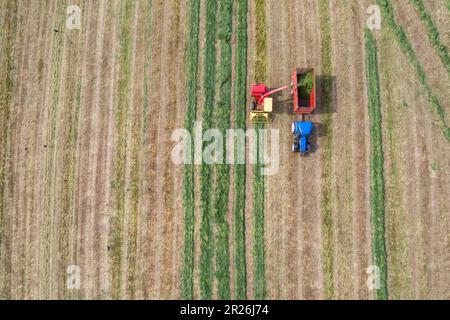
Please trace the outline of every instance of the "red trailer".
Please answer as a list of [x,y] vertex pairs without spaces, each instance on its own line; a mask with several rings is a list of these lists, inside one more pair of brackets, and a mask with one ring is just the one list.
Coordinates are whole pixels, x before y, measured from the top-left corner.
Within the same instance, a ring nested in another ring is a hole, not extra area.
[[294,112],[300,114],[310,114],[315,111],[316,105],[316,88],[315,73],[313,68],[296,68],[292,74],[292,93],[294,108]]

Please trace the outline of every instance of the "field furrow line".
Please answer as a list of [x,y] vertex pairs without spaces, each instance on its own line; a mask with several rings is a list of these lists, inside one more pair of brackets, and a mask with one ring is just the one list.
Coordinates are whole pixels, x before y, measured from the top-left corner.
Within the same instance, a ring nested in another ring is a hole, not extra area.
[[[182,214],[183,210],[182,195],[182,184],[183,170],[182,166],[176,166],[173,170],[173,187],[172,185],[174,218],[173,222],[171,259],[172,277],[170,291],[166,295],[171,299],[180,299],[181,262],[180,250],[182,243],[183,236],[182,231]],[[173,72],[176,79],[177,79],[175,93],[176,91],[176,103],[175,107],[177,111],[174,120],[174,128],[183,128],[184,115],[183,111],[185,107],[185,74],[184,70],[186,34],[185,36],[186,16],[182,11],[182,7],[179,6],[178,23],[178,46],[176,51],[177,59],[176,71]]]
[[[385,61],[380,69],[381,101],[383,121],[386,145],[385,150],[386,163],[385,168],[386,190],[386,243],[388,255],[388,268],[389,272],[387,280],[391,299],[407,299],[412,297],[412,274],[408,246],[408,231],[401,226],[409,223],[407,207],[410,202],[406,193],[407,184],[404,180],[407,175],[406,165],[401,160],[404,156],[405,147],[401,142],[407,140],[404,135],[409,135],[411,131],[409,125],[408,116],[404,116],[406,111],[402,107],[400,90],[392,85],[400,80],[399,72],[394,73],[397,69],[402,70],[398,60],[390,58],[396,55],[393,44],[394,39],[387,32],[383,32],[379,41],[380,45],[379,56],[380,61]],[[408,141],[407,151],[410,145]]]
[[141,55],[141,37],[145,34],[138,29],[140,22],[140,15],[145,9],[141,7],[143,2],[137,1],[133,8],[130,30],[132,35],[131,41],[130,74],[129,95],[128,93],[129,104],[126,127],[126,153],[125,176],[125,197],[124,208],[125,212],[124,221],[124,237],[123,250],[124,254],[123,265],[124,275],[123,288],[124,296],[128,299],[135,299],[136,295],[136,261],[137,247],[138,189],[138,174],[137,170],[139,166],[138,159],[139,134],[142,129],[140,104],[135,101],[139,99],[140,91],[142,86],[137,79],[141,70],[141,61],[137,66],[137,60]]
[[369,167],[370,159],[370,155],[368,151],[371,146],[366,142],[370,140],[368,109],[360,107],[367,104],[365,92],[366,80],[364,77],[360,77],[364,72],[365,47],[364,46],[364,34],[363,29],[366,22],[366,17],[365,12],[370,3],[359,2],[352,7],[351,16],[353,16],[352,34],[353,44],[351,49],[352,55],[351,63],[352,79],[356,79],[361,78],[361,81],[351,80],[356,82],[352,88],[352,94],[353,98],[350,104],[352,110],[351,114],[352,142],[352,175],[354,182],[352,185],[351,200],[354,204],[351,211],[353,216],[351,244],[351,256],[349,259],[352,263],[353,291],[349,297],[356,299],[368,299],[368,295],[366,283],[367,277],[366,271],[370,261],[370,230],[369,226],[370,216],[370,207],[369,203],[370,191],[369,183],[370,171]]
[[[35,34],[29,29],[32,24],[32,19],[28,18],[27,27],[24,20],[23,25],[23,29],[17,35],[23,37],[27,44],[33,46],[23,49],[24,54],[30,51],[35,53],[34,57],[29,56],[26,69],[29,69],[30,74],[26,89],[21,90],[26,96],[26,100],[19,103],[27,110],[27,115],[21,115],[21,119],[26,119],[26,129],[22,133],[24,141],[19,144],[19,148],[23,148],[26,152],[24,159],[26,170],[25,192],[22,192],[22,200],[25,204],[24,212],[25,216],[24,222],[25,226],[24,232],[22,240],[25,246],[22,264],[24,268],[24,281],[22,298],[30,298],[33,296],[32,291],[36,286],[33,277],[36,272],[36,258],[32,252],[37,242],[36,227],[36,213],[32,208],[35,201],[33,191],[36,182],[35,177],[36,161],[34,161],[37,156],[31,150],[36,150],[35,146],[35,134],[38,129],[36,120],[40,111],[33,97],[37,96],[38,88],[32,84],[40,82],[42,77],[42,68],[43,64],[42,59],[43,52],[41,44],[43,40],[43,31],[47,17],[44,11],[38,16],[37,29],[34,25]],[[22,15],[30,15],[36,7],[25,7],[22,8]],[[25,77],[23,68],[17,73],[17,79],[22,79]],[[18,91],[19,100],[21,96],[20,88]],[[35,38],[35,43],[29,40]],[[25,68],[25,65],[21,67]]]
[[134,5],[132,1],[122,1],[120,11],[119,51],[118,60],[119,68],[117,108],[115,114],[115,148],[113,160],[113,165],[112,196],[113,206],[110,218],[110,259],[111,267],[110,271],[111,275],[111,292],[113,298],[121,298],[124,294],[121,286],[123,279],[123,262],[122,258],[123,254],[124,236],[123,232],[125,208],[124,206],[125,196],[125,182],[126,178],[125,173],[126,145],[126,126],[128,119],[129,100],[128,95],[130,84],[131,34],[130,34],[133,9]]
[[323,139],[321,145],[322,154],[321,169],[321,194],[320,205],[322,232],[322,251],[323,293],[323,299],[332,299],[334,295],[333,264],[333,229],[332,210],[333,206],[332,173],[332,158],[333,150],[332,146],[333,136],[333,132],[332,127],[333,121],[331,113],[333,108],[332,85],[331,77],[333,73],[332,60],[332,56],[331,29],[329,24],[330,18],[330,5],[328,0],[320,0],[318,5],[319,18],[319,22],[321,30],[320,38],[321,56],[321,69],[319,71],[323,77],[319,84],[320,88],[320,106],[324,114],[321,119],[321,124],[326,130],[326,135]]
[[[53,269],[52,260],[52,249],[55,226],[54,204],[55,200],[55,161],[57,152],[56,145],[57,123],[56,119],[57,115],[57,108],[61,93],[60,81],[61,81],[60,73],[63,56],[63,51],[64,41],[59,33],[53,32],[52,46],[51,81],[49,88],[49,99],[46,104],[47,111],[46,132],[46,142],[45,146],[46,150],[44,170],[45,174],[44,191],[43,223],[44,229],[42,234],[41,251],[42,260],[41,271],[41,297],[45,299],[53,297],[52,292],[52,273]],[[65,2],[60,2],[53,8],[52,12],[54,16],[52,20],[54,26],[63,26],[65,22],[65,18],[64,13],[67,7]]]
[[137,279],[138,285],[143,287],[138,298],[146,299],[148,296],[148,290],[149,286],[148,277],[149,270],[153,270],[153,261],[149,253],[153,245],[152,229],[156,226],[150,222],[151,212],[150,203],[152,203],[151,199],[153,192],[152,183],[155,174],[154,169],[149,165],[156,156],[151,156],[153,141],[155,141],[154,134],[156,134],[154,117],[150,117],[150,90],[149,86],[150,82],[150,69],[154,62],[151,55],[154,38],[153,31],[153,0],[148,0],[145,11],[145,43],[143,92],[142,103],[143,107],[142,114],[143,121],[142,125],[140,153],[139,154],[140,189],[138,197],[138,208],[139,212],[138,221],[138,264],[139,276]]
[[157,299],[159,292],[159,283],[157,283],[156,262],[156,257],[159,244],[157,241],[158,223],[157,225],[159,202],[162,198],[158,198],[159,187],[157,183],[158,169],[158,142],[159,122],[158,109],[160,105],[160,98],[161,84],[159,75],[161,70],[163,26],[164,6],[163,1],[152,1],[151,16],[150,27],[152,31],[151,36],[151,44],[149,58],[151,61],[149,68],[149,73],[147,86],[148,114],[148,124],[149,132],[145,142],[149,149],[145,160],[148,172],[148,185],[149,197],[148,202],[143,203],[144,207],[148,207],[147,217],[148,235],[149,242],[146,251],[147,266],[144,278],[146,291],[144,295],[144,298]]
[[[10,116],[11,130],[10,134],[11,176],[11,215],[17,218],[12,220],[14,224],[11,230],[12,235],[11,252],[12,265],[17,267],[12,269],[11,280],[11,297],[17,299],[21,299],[25,298],[27,289],[27,251],[28,247],[27,243],[23,240],[27,235],[28,214],[27,209],[27,193],[19,190],[25,190],[29,184],[30,176],[30,171],[32,160],[27,157],[28,141],[34,135],[29,133],[31,123],[29,113],[32,109],[30,106],[32,99],[31,89],[33,83],[34,69],[38,69],[35,57],[28,56],[25,61],[26,54],[19,61],[17,66],[21,65],[20,70],[16,76],[15,82],[18,86],[10,93],[15,96],[11,104],[16,111]],[[17,29],[17,38],[24,37],[26,42],[24,53],[30,50],[37,50],[32,45],[30,39],[37,38],[39,34],[37,28],[32,29],[33,20],[31,13],[28,22],[24,21],[20,24],[21,27]],[[21,16],[28,12],[20,5],[16,19],[21,19]],[[39,24],[41,22],[40,16],[36,19]]]
[[[161,167],[164,174],[164,180],[160,182],[160,186],[163,186],[164,193],[163,198],[164,203],[161,227],[163,249],[160,257],[162,262],[158,263],[158,255],[156,261],[162,268],[160,271],[161,284],[160,291],[162,299],[168,299],[173,289],[171,286],[172,282],[172,247],[174,239],[173,233],[174,227],[173,223],[175,214],[173,206],[174,202],[172,193],[174,177],[174,172],[171,167],[171,149],[168,147],[172,132],[176,129],[176,117],[172,114],[171,110],[176,110],[177,102],[177,97],[172,93],[177,87],[178,79],[176,78],[177,66],[173,61],[177,61],[179,41],[178,33],[179,27],[179,16],[180,2],[178,0],[172,2],[164,11],[167,16],[164,20],[170,22],[164,24],[163,33],[163,56],[161,72],[162,77],[161,106],[162,111],[160,120],[163,132],[162,137],[161,155],[162,165]],[[171,37],[164,38],[164,34],[170,34]]]
[[0,122],[1,126],[0,137],[0,233],[0,281],[0,298],[7,299],[12,297],[12,248],[12,233],[13,217],[9,208],[9,193],[11,174],[11,148],[12,150],[11,137],[12,132],[11,120],[12,116],[11,109],[13,98],[12,93],[16,90],[17,80],[14,76],[14,71],[19,66],[23,66],[22,62],[24,57],[20,60],[16,59],[15,48],[21,43],[15,38],[19,25],[17,22],[19,11],[18,3],[10,3],[2,2],[1,11],[2,22],[0,34],[0,47],[2,51],[0,58],[0,71],[3,76],[3,80],[0,85]]
[[[320,194],[320,180],[321,170],[320,165],[317,165],[321,158],[322,147],[320,143],[318,148],[314,145],[321,135],[321,128],[316,119],[320,117],[323,111],[318,105],[316,113],[305,117],[305,120],[309,120],[315,123],[315,127],[311,141],[311,153],[303,157],[298,154],[290,154],[296,162],[294,165],[293,173],[297,168],[301,168],[301,176],[294,179],[298,185],[302,183],[303,193],[298,200],[300,202],[301,214],[296,217],[299,221],[301,228],[299,232],[301,237],[301,248],[299,251],[302,262],[300,277],[302,283],[301,288],[301,296],[305,299],[319,299],[321,295],[322,278],[321,261],[321,220],[319,203],[317,195]],[[308,48],[319,48],[321,43],[318,31],[321,28],[319,24],[319,7],[317,1],[307,0],[304,5],[305,17],[314,17],[316,18],[306,20],[306,42],[300,45],[308,47],[304,58],[308,65],[298,65],[301,61],[295,62],[296,66],[315,68],[317,85],[320,85],[321,73],[319,73],[320,57],[314,50],[308,50]],[[290,136],[286,139],[289,143],[293,140],[290,131],[290,123],[288,123],[286,129]],[[298,121],[303,118],[295,114],[292,120]],[[290,101],[290,108],[292,108],[292,102]]]
[[[264,216],[264,233],[262,236],[266,245],[265,252],[265,269],[264,279],[266,290],[265,297],[269,299],[274,299],[279,298],[281,294],[282,272],[283,265],[279,262],[281,258],[281,224],[283,215],[282,211],[283,205],[282,198],[278,192],[267,192],[264,196],[263,208],[266,213]],[[249,85],[254,83],[263,82],[272,87],[279,85],[283,78],[282,64],[277,62],[283,59],[281,58],[282,51],[278,48],[284,48],[286,44],[282,37],[279,36],[282,31],[282,25],[274,20],[275,16],[265,13],[280,10],[279,3],[272,1],[265,1],[265,9],[261,16],[264,12],[267,29],[266,34],[266,44],[264,49],[268,52],[260,52],[261,48],[256,48],[256,55],[267,55],[267,79],[253,79]],[[264,180],[267,190],[277,190],[281,187],[278,184],[283,181],[279,175],[283,173],[284,163],[283,153],[280,152],[280,167],[277,174],[265,176]],[[280,126],[280,117],[272,117],[272,123],[267,126],[276,129]],[[264,28],[256,13],[256,32],[262,32],[257,28]],[[253,70],[255,74],[259,73],[261,68],[266,68],[265,66],[259,66],[256,61]],[[252,234],[253,243],[257,243],[253,231]],[[256,188],[252,193],[252,197],[255,196]],[[256,36],[256,40],[262,42],[263,40],[258,40],[260,36]],[[257,126],[253,124],[253,130]],[[279,148],[283,148],[282,144]],[[253,174],[255,175],[253,166]],[[254,214],[252,218],[254,221]]]

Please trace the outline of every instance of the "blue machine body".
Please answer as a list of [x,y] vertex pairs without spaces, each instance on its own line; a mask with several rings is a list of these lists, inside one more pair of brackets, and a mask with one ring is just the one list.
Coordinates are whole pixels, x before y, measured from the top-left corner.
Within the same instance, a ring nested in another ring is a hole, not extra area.
[[295,121],[297,122],[293,122],[292,127],[292,134],[294,135],[294,139],[293,146],[292,148],[293,152],[299,152],[303,154],[307,153],[309,148],[308,139],[310,136],[312,132],[313,127],[313,123],[311,122]]

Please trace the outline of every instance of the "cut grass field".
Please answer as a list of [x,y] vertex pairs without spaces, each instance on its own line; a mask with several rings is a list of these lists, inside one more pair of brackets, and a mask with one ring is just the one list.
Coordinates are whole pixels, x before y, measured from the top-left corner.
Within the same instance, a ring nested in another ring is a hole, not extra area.
[[330,18],[329,11],[329,0],[320,0],[319,5],[319,12],[321,31],[321,64],[323,76],[321,86],[321,107],[324,113],[322,120],[323,126],[327,128],[327,134],[322,144],[323,155],[322,156],[322,177],[320,207],[322,219],[322,234],[323,240],[322,265],[324,292],[324,299],[332,299],[334,295],[333,278],[333,251],[332,201],[332,189],[331,185],[332,171],[332,139],[333,139],[331,110],[332,112],[332,87],[331,76],[333,71],[331,57],[332,46],[331,37],[331,29],[329,23]]
[[[230,168],[229,164],[224,163],[217,165],[216,178],[216,188],[214,205],[216,232],[216,276],[218,288],[217,293],[219,299],[230,300],[230,281],[229,268],[230,264],[228,240],[229,234],[229,227],[227,219],[227,212],[229,196],[230,178]],[[226,137],[226,129],[230,128],[231,92],[232,70],[232,52],[231,45],[233,0],[222,0],[219,5],[219,42],[220,46],[219,75],[219,95],[216,109],[217,127]],[[226,142],[224,138],[223,145],[223,159],[227,159],[226,150]]]
[[379,94],[380,90],[377,62],[377,56],[375,39],[369,30],[365,28],[366,67],[367,89],[370,127],[371,149],[370,157],[371,189],[370,201],[371,213],[372,241],[372,263],[380,269],[380,287],[375,294],[377,299],[385,300],[388,299],[387,282],[387,260],[385,238],[385,205],[384,196],[385,188],[384,184],[383,167],[384,159],[383,155],[381,123],[380,98]]
[[[258,161],[253,167],[253,212],[253,281],[254,299],[259,300],[264,299],[266,294],[265,285],[265,266],[264,243],[264,177],[262,174],[262,166],[258,155]],[[265,82],[267,77],[267,44],[265,10],[265,0],[255,0],[256,19],[258,22],[256,25],[256,52],[255,63],[253,67],[255,83]],[[259,141],[259,133],[263,126],[262,124],[257,124],[253,127],[257,132],[257,141]],[[258,153],[262,155],[264,151],[259,145]]]
[[[187,5],[188,15],[188,22],[186,56],[186,106],[184,126],[192,135],[196,116],[197,92],[198,62],[199,42],[198,44],[199,32],[199,18],[200,0],[190,0]],[[181,295],[183,299],[192,299],[193,295],[193,273],[194,239],[194,212],[195,208],[194,197],[194,164],[185,164],[183,175],[183,197],[184,219],[184,227],[183,232],[184,236],[184,240],[182,256]]]
[[[200,170],[200,210],[201,214],[200,237],[200,295],[202,299],[212,299],[213,267],[213,249],[212,226],[213,219],[211,207],[213,195],[214,187],[212,183],[212,166],[208,164],[202,163]],[[204,98],[204,102],[202,119],[203,133],[213,127],[213,116],[215,91],[216,55],[216,30],[217,0],[206,0],[205,17],[206,24],[205,29],[204,66],[203,84]]]
[[[234,195],[233,218],[233,232],[234,250],[233,254],[234,270],[234,299],[242,300],[247,298],[247,285],[246,270],[245,247],[245,191],[246,169],[245,164],[234,164]],[[246,92],[247,60],[247,11],[248,9],[247,0],[236,0],[236,18],[237,22],[236,29],[236,47],[235,82],[234,105],[234,125],[235,129],[245,129],[246,113]]]
[[450,76],[450,59],[447,47],[443,44],[441,40],[440,35],[434,23],[430,14],[424,5],[422,0],[409,0],[410,2],[415,8],[420,18],[423,22],[427,30],[427,34],[429,39],[439,56],[442,62]]
[[11,282],[9,277],[12,265],[5,260],[9,257],[6,253],[9,244],[7,239],[8,230],[5,229],[9,224],[7,215],[5,211],[5,206],[4,199],[6,179],[8,178],[9,156],[9,144],[10,130],[9,126],[11,110],[11,103],[13,88],[15,84],[14,79],[15,66],[14,51],[14,47],[15,37],[18,25],[17,24],[18,3],[14,2],[2,2],[1,10],[4,15],[5,28],[0,28],[0,46],[2,53],[0,56],[0,70],[3,78],[0,84],[0,122],[1,126],[0,133],[0,226],[0,251],[5,253],[0,259],[4,259],[0,264],[4,268],[0,268],[0,279],[3,285],[0,291],[0,299],[6,299],[10,296]]
[[126,148],[126,134],[127,112],[129,107],[128,92],[130,77],[131,38],[130,33],[130,27],[133,4],[131,0],[121,2],[120,39],[119,55],[120,77],[118,83],[118,106],[115,115],[115,121],[116,127],[119,133],[115,146],[114,163],[114,179],[112,183],[114,204],[110,222],[111,224],[110,240],[111,250],[110,249],[111,271],[112,297],[117,299],[121,298],[123,293],[121,283],[122,265],[121,252],[123,241],[124,210],[125,186],[125,170]]
[[447,125],[445,119],[445,111],[439,100],[434,94],[429,84],[424,70],[418,60],[410,42],[405,33],[402,27],[397,24],[395,20],[393,8],[389,0],[377,0],[378,5],[381,7],[382,16],[395,36],[399,46],[406,55],[409,61],[415,70],[421,85],[425,91],[430,102],[439,119],[442,131],[445,137],[450,141],[450,129]]

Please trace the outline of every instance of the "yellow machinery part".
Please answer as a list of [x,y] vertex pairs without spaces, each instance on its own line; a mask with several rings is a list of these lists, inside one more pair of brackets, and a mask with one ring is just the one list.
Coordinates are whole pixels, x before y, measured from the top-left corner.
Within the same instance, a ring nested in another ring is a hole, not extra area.
[[265,98],[264,100],[264,104],[263,108],[264,112],[270,113],[272,112],[273,100],[272,98]]
[[252,122],[253,123],[262,123],[264,124],[269,122],[269,113],[262,111],[251,111],[250,114],[250,119]]

